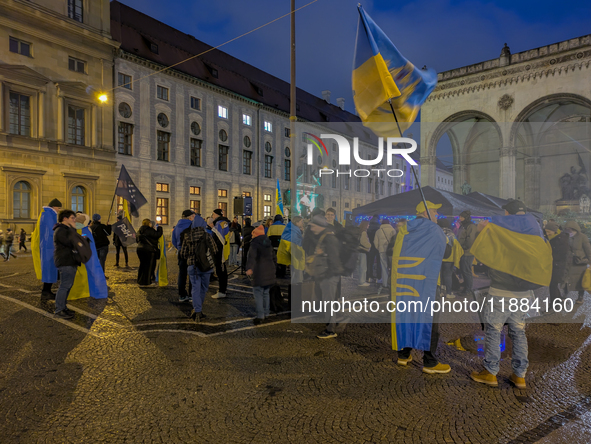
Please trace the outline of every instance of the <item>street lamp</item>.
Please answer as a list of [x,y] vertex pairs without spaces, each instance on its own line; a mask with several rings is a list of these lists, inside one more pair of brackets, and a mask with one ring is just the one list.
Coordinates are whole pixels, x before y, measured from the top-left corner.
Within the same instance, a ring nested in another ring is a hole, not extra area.
[[102,103],[106,103],[108,99],[107,95],[103,93],[98,96],[98,100]]

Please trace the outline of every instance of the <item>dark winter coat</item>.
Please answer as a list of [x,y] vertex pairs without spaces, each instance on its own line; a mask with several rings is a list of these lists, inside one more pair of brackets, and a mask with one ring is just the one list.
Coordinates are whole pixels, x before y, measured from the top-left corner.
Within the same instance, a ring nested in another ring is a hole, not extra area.
[[[570,253],[569,241],[569,237],[568,233],[563,232],[553,237],[549,242],[552,248],[553,263],[552,276],[552,282],[562,283],[565,282],[570,263],[568,262],[572,262],[572,257]],[[570,257],[570,261],[566,258]]]
[[162,226],[159,226],[157,230],[151,227],[147,226],[141,226],[137,233],[137,250],[142,250],[155,253],[159,250],[158,247],[159,238],[163,235]]
[[266,235],[262,234],[257,235],[255,234],[249,249],[245,270],[253,270],[253,286],[267,286],[276,284],[276,268],[277,262],[270,239]]
[[5,241],[6,245],[12,245],[12,244],[14,241],[14,233],[12,232],[7,232],[6,234]]
[[591,264],[591,245],[587,236],[582,233],[578,224],[574,221],[570,221],[565,224],[565,229],[571,229],[577,232],[573,237],[569,237],[569,243],[570,253],[572,253],[572,263],[566,265],[569,267],[567,277],[568,291],[582,290],[581,283],[582,277],[586,269],[588,264]]
[[467,219],[461,224],[461,228],[458,236],[458,240],[466,255],[471,255],[470,250],[478,234],[476,225],[472,223],[471,219]]
[[110,242],[107,236],[111,235],[111,226],[103,224],[99,222],[93,221],[89,227],[93,235],[95,246],[97,249],[108,246]]
[[232,234],[233,231],[235,235],[234,237],[234,241],[230,243],[236,245],[241,245],[241,238],[242,228],[240,224],[236,224],[235,226],[233,222],[230,225],[230,229],[229,229]]
[[59,223],[54,226],[54,263],[57,268],[65,266],[78,266],[81,264],[75,258],[73,253],[74,245],[72,236],[76,229],[64,224]]
[[[318,235],[318,243],[314,251],[320,249],[327,257],[328,267],[327,273],[322,276],[322,280],[334,276],[341,276],[344,272],[341,260],[340,251],[340,244],[335,235],[332,227],[330,225]],[[328,234],[321,241],[320,240],[324,234]]]

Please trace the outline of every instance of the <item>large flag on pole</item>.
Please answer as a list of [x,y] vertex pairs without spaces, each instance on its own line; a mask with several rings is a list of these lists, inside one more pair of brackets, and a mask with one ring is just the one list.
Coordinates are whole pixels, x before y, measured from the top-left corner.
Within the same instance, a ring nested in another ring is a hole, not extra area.
[[274,214],[281,214],[283,217],[284,213],[283,202],[280,189],[279,179],[277,179],[276,192],[276,213]]
[[400,137],[388,100],[391,101],[403,133],[416,119],[420,108],[437,84],[437,75],[435,71],[418,69],[403,56],[386,35],[365,12],[360,4],[358,8],[360,16],[357,33],[352,80],[354,102],[359,116],[365,125],[378,135],[385,137]]
[[137,212],[138,209],[147,203],[146,199],[135,185],[125,167],[122,165],[119,178],[118,179],[115,194],[128,201],[130,213],[135,217],[140,216]]

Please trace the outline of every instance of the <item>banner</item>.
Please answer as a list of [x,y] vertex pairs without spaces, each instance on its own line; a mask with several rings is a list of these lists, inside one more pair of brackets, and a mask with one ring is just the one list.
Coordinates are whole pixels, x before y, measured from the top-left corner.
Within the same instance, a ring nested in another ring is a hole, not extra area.
[[116,188],[115,195],[119,196],[128,201],[131,214],[135,217],[139,216],[137,210],[147,203],[146,199],[135,185],[126,169],[124,165],[122,165]]
[[112,224],[112,230],[113,234],[118,236],[123,246],[127,247],[137,242],[136,237],[136,233],[133,227],[126,216],[122,219]]

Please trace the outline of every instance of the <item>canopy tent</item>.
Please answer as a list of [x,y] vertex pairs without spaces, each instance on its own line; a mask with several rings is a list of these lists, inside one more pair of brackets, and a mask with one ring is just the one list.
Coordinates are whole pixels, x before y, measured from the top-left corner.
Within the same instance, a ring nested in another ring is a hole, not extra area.
[[[487,204],[491,204],[500,208],[504,205],[510,201],[510,200],[494,196],[479,192],[472,192],[466,196]],[[539,220],[542,220],[543,214],[539,212],[529,208],[527,208],[527,212],[530,213]]]
[[[440,215],[449,216],[457,216],[465,210],[469,210],[473,216],[488,217],[499,215],[504,215],[504,211],[492,203],[487,203],[469,196],[461,195],[452,192],[436,189],[428,186],[422,188],[426,199],[434,203],[442,205],[438,212]],[[353,218],[360,216],[372,216],[376,214],[383,216],[405,216],[416,215],[416,207],[422,200],[420,190],[416,189],[407,192],[387,197],[363,206],[353,209]]]

